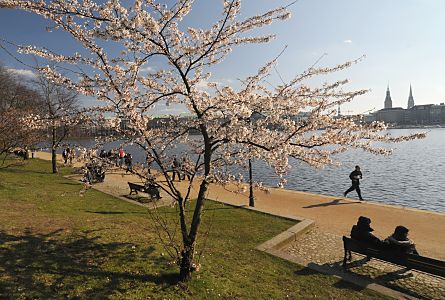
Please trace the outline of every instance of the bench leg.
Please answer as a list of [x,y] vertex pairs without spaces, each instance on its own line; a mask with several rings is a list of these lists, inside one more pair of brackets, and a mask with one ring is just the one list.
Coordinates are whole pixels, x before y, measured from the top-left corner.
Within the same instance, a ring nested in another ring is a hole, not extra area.
[[346,250],[345,248],[344,255],[343,263],[342,265],[345,270],[347,267],[347,261],[351,261],[352,259],[352,254],[350,250]]

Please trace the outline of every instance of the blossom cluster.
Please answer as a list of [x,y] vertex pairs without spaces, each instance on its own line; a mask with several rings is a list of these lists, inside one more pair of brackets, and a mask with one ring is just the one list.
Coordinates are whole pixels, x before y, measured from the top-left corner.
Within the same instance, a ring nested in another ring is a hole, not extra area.
[[[199,82],[209,82],[211,75],[206,68],[218,63],[229,54],[234,46],[249,43],[268,43],[274,36],[250,36],[246,34],[271,23],[276,20],[284,20],[291,16],[286,7],[280,7],[259,15],[249,17],[243,20],[239,19],[241,0],[223,0],[222,18],[207,29],[191,28],[181,31],[180,22],[191,12],[193,1],[179,0],[170,7],[151,0],[136,0],[132,5],[116,0],[100,2],[85,0],[44,1],[0,0],[0,7],[18,8],[36,13],[53,21],[56,28],[66,31],[80,44],[82,50],[71,55],[66,55],[33,46],[19,46],[19,52],[35,55],[52,62],[74,66],[81,71],[76,78],[61,74],[56,67],[47,66],[39,70],[50,80],[102,101],[101,113],[113,113],[116,117],[107,124],[145,148],[158,164],[162,164],[168,149],[179,142],[187,143],[194,154],[212,153],[213,174],[219,173],[226,165],[243,164],[250,158],[265,160],[281,177],[289,171],[289,158],[292,157],[317,167],[338,163],[332,157],[352,147],[378,154],[389,154],[391,150],[383,147],[375,147],[373,142],[396,142],[422,137],[420,134],[395,138],[379,132],[386,129],[383,123],[368,124],[349,118],[338,118],[335,114],[335,107],[363,94],[366,90],[346,92],[342,89],[349,81],[341,80],[313,88],[304,83],[316,76],[333,73],[349,67],[360,59],[329,68],[309,68],[289,81],[273,88],[266,86],[264,82],[277,60],[267,63],[254,74],[244,79],[241,89],[209,83],[207,88],[202,89]],[[184,104],[195,117],[185,122],[173,117],[157,129],[147,126],[151,119],[149,112],[156,105],[164,102]],[[168,67],[147,73],[140,71],[151,64],[155,57],[164,59]],[[203,140],[188,139],[188,133],[191,129],[201,132]],[[122,51],[111,56],[109,44],[117,44]],[[305,111],[307,118],[303,121],[296,121],[291,117]],[[124,132],[119,126],[123,119],[129,124]],[[203,163],[196,163],[197,168],[202,167]],[[60,118],[64,123],[68,118]]]

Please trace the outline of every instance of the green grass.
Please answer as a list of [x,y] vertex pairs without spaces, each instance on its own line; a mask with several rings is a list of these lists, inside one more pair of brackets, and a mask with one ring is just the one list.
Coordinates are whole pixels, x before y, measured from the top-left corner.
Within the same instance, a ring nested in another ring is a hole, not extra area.
[[[302,299],[312,298],[323,299],[384,299],[382,295],[346,283],[337,278],[320,274],[305,268],[256,250],[256,246],[293,225],[291,221],[207,201],[201,233],[209,232],[208,236],[200,235],[200,248],[205,250],[199,258],[202,268],[187,285],[176,283],[178,269],[158,239],[152,219],[146,209],[112,197],[94,190],[87,191],[84,196],[80,196],[81,185],[61,176],[70,172],[69,168],[62,168],[59,175],[50,174],[50,162],[31,159],[26,165],[0,169],[0,298],[26,299],[73,298],[189,299]],[[160,213],[174,222],[177,214],[175,208],[163,208]]]

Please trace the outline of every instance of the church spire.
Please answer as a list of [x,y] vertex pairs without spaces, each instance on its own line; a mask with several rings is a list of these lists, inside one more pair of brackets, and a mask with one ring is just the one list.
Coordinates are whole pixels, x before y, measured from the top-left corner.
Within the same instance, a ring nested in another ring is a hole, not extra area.
[[392,100],[390,95],[389,84],[388,84],[387,88],[385,101],[384,103],[384,107],[385,109],[390,108],[392,108]]
[[414,106],[414,99],[412,93],[412,88],[410,83],[410,91],[409,95],[407,108],[409,109]]

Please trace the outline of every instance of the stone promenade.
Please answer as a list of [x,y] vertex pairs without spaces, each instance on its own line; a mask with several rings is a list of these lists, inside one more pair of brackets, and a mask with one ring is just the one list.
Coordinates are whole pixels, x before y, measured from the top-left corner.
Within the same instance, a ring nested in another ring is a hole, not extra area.
[[[372,259],[368,262],[364,256],[353,253],[353,260],[350,264],[349,270],[351,274],[356,275],[357,280],[373,282],[415,297],[415,298],[432,299],[445,299],[445,279],[440,277],[412,270],[407,270],[398,266],[374,259]],[[294,260],[304,265],[316,265],[339,274],[344,273],[342,266],[344,252],[343,247],[342,237],[322,230],[316,225],[308,231],[298,236],[296,240],[280,250],[296,259]]]

